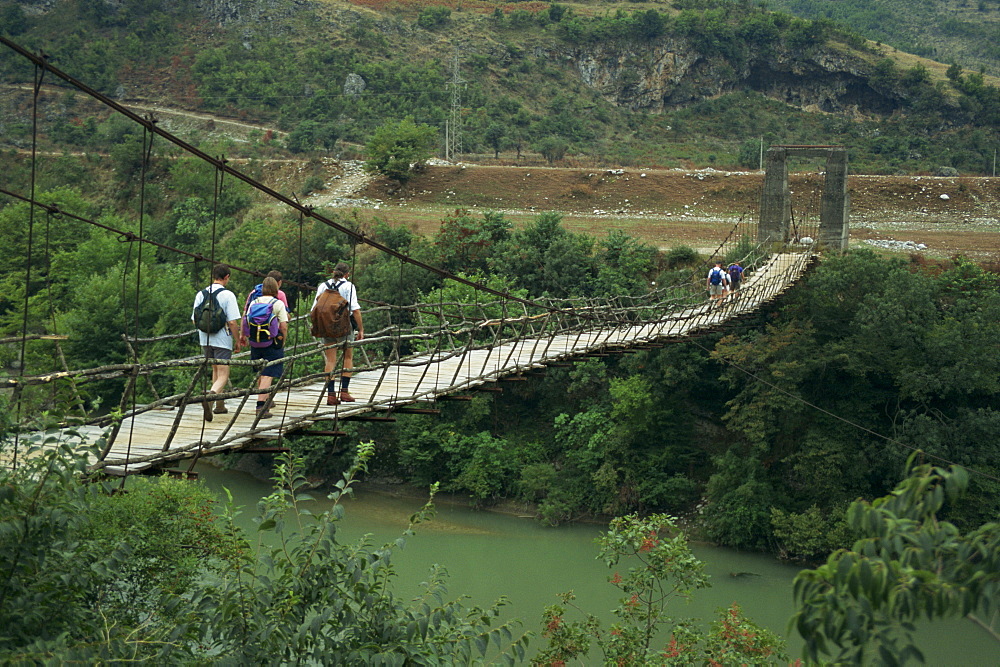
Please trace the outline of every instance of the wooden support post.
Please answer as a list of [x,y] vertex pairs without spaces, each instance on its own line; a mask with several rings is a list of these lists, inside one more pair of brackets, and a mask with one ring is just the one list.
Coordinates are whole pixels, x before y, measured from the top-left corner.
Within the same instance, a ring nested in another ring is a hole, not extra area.
[[474,400],[474,397],[469,395],[446,395],[448,394],[436,397],[436,400],[441,401],[470,401]]

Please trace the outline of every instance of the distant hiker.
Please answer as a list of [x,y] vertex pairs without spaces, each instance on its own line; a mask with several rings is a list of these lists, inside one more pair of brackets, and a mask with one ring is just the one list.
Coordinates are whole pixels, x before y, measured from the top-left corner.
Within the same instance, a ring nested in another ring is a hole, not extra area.
[[[325,371],[328,375],[327,384],[327,405],[335,406],[343,402],[351,402],[355,400],[348,391],[353,365],[353,349],[348,343],[365,338],[361,312],[354,284],[348,280],[351,268],[342,261],[335,266],[332,278],[319,285],[310,313],[312,324],[312,334],[324,342]],[[339,346],[344,346],[343,365],[339,396],[336,392],[336,381],[333,376],[337,361],[337,350]]]
[[[278,282],[270,276],[262,281],[262,294],[249,302],[243,317],[242,331],[250,346],[251,360],[275,361],[284,357],[284,344],[287,334],[289,317],[285,304],[279,297]],[[268,390],[271,386],[273,379],[281,376],[283,371],[283,362],[264,368],[259,378],[258,387],[259,393],[255,408],[261,420],[272,416],[269,410],[274,401],[270,399]]]
[[728,268],[728,275],[730,279],[731,289],[734,293],[739,290],[743,274],[743,269],[738,262],[733,262]]
[[720,300],[724,297],[724,293],[726,284],[726,272],[722,267],[720,261],[716,261],[714,266],[709,272],[707,278],[706,283],[710,296],[710,300]]
[[[235,351],[239,351],[243,343],[239,326],[240,316],[238,303],[232,291],[226,289],[231,273],[229,267],[223,264],[216,264],[212,270],[213,283],[196,295],[192,312],[192,319],[199,331],[199,342],[207,359],[218,360],[231,360],[235,341]],[[230,369],[226,364],[212,364],[212,385],[206,395],[218,394],[222,392],[229,379]],[[211,400],[207,398],[203,403],[204,419],[212,422],[213,414]],[[214,412],[219,415],[227,412],[224,400],[215,400]]]

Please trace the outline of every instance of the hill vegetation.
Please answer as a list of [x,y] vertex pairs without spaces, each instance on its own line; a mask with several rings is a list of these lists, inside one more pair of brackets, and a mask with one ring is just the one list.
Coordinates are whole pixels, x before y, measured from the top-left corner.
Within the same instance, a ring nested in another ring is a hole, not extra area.
[[833,2],[818,0],[770,0],[769,7],[809,19],[825,18],[850,27],[861,35],[899,50],[947,63],[958,63],[972,70],[982,69],[995,76],[1000,74],[1000,3],[996,0],[840,0]]
[[[603,164],[661,166],[756,166],[760,143],[849,145],[854,171],[874,173],[933,172],[944,167],[970,173],[990,173],[1000,118],[1000,96],[991,79],[955,66],[942,79],[922,64],[898,66],[889,53],[826,18],[810,20],[769,12],[747,1],[678,0],[671,5],[543,4],[494,5],[483,2],[455,6],[326,2],[299,5],[290,2],[192,5],[155,0],[132,0],[111,6],[64,0],[47,12],[3,0],[4,33],[31,48],[48,53],[57,66],[104,92],[126,99],[136,97],[273,124],[290,133],[284,142],[260,135],[256,148],[267,153],[281,147],[296,153],[339,151],[349,156],[383,124],[408,118],[436,129],[440,142],[457,103],[462,154],[541,151],[557,142],[565,147],[551,154]],[[68,106],[54,121],[53,133],[81,150],[92,150],[100,121]],[[30,82],[33,74],[6,51],[0,55],[0,72],[7,81]],[[6,142],[24,142],[27,120],[8,110]]]

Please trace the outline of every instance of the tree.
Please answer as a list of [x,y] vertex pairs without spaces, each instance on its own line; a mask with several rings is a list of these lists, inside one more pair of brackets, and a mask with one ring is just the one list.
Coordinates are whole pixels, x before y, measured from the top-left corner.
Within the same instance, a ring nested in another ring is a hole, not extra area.
[[[618,619],[606,632],[595,615],[586,614],[586,621],[567,621],[565,617],[569,607],[575,607],[573,593],[562,594],[560,604],[548,606],[543,616],[543,637],[549,641],[532,662],[536,665],[556,665],[571,660],[586,660],[593,641],[603,654],[605,665],[631,666],[707,664],[780,664],[785,660],[783,642],[773,633],[740,616],[737,604],[721,612],[710,633],[699,630],[694,619],[678,619],[667,615],[669,604],[675,600],[689,600],[696,590],[710,586],[702,563],[691,552],[686,536],[677,529],[673,518],[658,513],[642,520],[635,515],[613,519],[608,531],[599,539],[599,557],[610,569],[624,562],[630,566],[625,574],[616,571],[607,581],[624,593],[613,613]],[[656,637],[668,628],[672,634],[665,647],[654,647]]]
[[404,183],[411,178],[413,168],[422,163],[431,155],[433,147],[437,139],[436,129],[424,124],[415,124],[412,119],[407,118],[397,123],[388,123],[378,128],[366,146],[368,159],[363,166],[368,173],[379,173]]
[[914,621],[965,617],[985,629],[1000,643],[996,614],[1000,609],[1000,523],[990,522],[963,533],[957,526],[941,518],[942,513],[959,502],[968,485],[968,473],[960,467],[943,468],[914,464],[918,452],[910,457],[911,475],[887,495],[872,502],[856,501],[847,511],[848,524],[862,536],[851,548],[834,552],[822,567],[801,572],[795,579],[794,596],[800,610],[791,620],[806,641],[805,656],[819,662],[821,654],[833,656],[834,663],[867,664],[876,658],[887,665],[903,664],[910,659],[924,659],[913,640]]
[[327,150],[332,150],[340,136],[339,128],[332,122],[322,123],[310,120],[303,120],[289,133],[286,139],[286,146],[293,153],[307,152],[321,147]]
[[536,144],[535,149],[544,156],[550,165],[558,161],[563,159],[569,147],[567,142],[562,138],[550,135],[545,137]]
[[437,264],[451,272],[461,271],[468,273],[486,269],[489,261],[499,245],[509,240],[512,223],[501,213],[490,211],[484,212],[482,220],[478,219],[467,210],[457,209],[454,213],[443,219],[434,240],[438,253]]
[[508,129],[503,125],[499,123],[491,123],[485,133],[486,142],[494,149],[496,160],[499,156],[499,152]]

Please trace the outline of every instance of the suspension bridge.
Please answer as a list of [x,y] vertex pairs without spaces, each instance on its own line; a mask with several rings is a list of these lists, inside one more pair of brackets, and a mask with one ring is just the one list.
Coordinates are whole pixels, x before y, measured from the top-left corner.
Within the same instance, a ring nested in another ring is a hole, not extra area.
[[[27,302],[21,342],[22,375],[0,379],[0,388],[10,389],[14,406],[31,387],[66,384],[74,391],[87,382],[115,380],[123,383],[119,406],[108,414],[82,417],[72,431],[99,445],[90,462],[93,470],[115,475],[143,473],[186,461],[189,470],[200,457],[228,451],[279,451],[284,435],[302,431],[337,438],[341,420],[391,420],[401,412],[435,413],[437,401],[470,399],[473,391],[498,391],[504,382],[522,380],[541,369],[573,360],[661,346],[664,342],[709,333],[761,308],[797,282],[818,255],[813,243],[789,243],[786,155],[826,155],[833,174],[846,174],[846,156],[839,147],[779,147],[768,152],[769,169],[761,202],[761,218],[758,224],[739,222],[712,255],[720,258],[750,233],[758,242],[745,261],[750,270],[739,290],[718,301],[707,301],[702,271],[674,285],[658,286],[640,295],[606,295],[600,298],[526,299],[499,291],[406,256],[248,177],[223,159],[210,156],[159,127],[151,116],[142,117],[2,37],[0,41],[33,63],[36,69],[36,106],[44,75],[55,76],[144,128],[143,159],[148,160],[155,135],[212,165],[220,177],[227,174],[250,185],[268,197],[400,261],[474,289],[474,303],[434,302],[411,304],[379,304],[364,308],[367,336],[354,344],[355,367],[350,389],[357,402],[326,405],[326,374],[319,371],[323,349],[305,334],[306,319],[293,320],[284,361],[286,372],[271,388],[271,417],[263,419],[255,409],[256,379],[268,363],[250,361],[247,354],[235,355],[227,364],[244,368],[233,390],[208,398],[203,388],[212,368],[204,358],[168,359],[141,362],[136,349],[158,339],[123,333],[129,356],[114,364],[31,375],[24,373],[24,344],[29,338]],[[846,243],[846,193],[842,176],[828,180],[819,232],[820,241],[837,249]],[[0,189],[2,193],[29,203],[33,211],[70,216],[92,224],[96,223],[72,212],[56,210],[31,196]],[[167,247],[144,236],[141,216],[138,234],[99,225],[139,246]],[[225,398],[230,411],[206,422],[203,403]],[[185,387],[172,395],[160,396],[155,387]],[[186,252],[198,262],[226,261]],[[54,439],[70,437],[65,429],[52,432]],[[193,332],[178,332],[171,337],[190,337]],[[263,273],[234,266],[255,276]],[[137,278],[136,311],[140,299]]]

